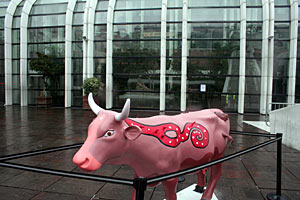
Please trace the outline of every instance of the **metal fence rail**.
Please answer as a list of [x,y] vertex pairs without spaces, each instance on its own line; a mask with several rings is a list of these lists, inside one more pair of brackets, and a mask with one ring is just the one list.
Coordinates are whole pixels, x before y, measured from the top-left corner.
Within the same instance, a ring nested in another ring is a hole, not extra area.
[[82,179],[95,181],[99,181],[109,183],[120,184],[134,187],[136,190],[136,200],[144,200],[144,193],[147,187],[147,185],[178,177],[187,174],[195,172],[229,160],[253,151],[276,142],[277,142],[277,164],[276,193],[271,193],[267,195],[268,200],[289,199],[281,193],[282,154],[282,133],[274,134],[263,134],[251,132],[231,131],[231,134],[236,134],[248,136],[256,136],[274,138],[259,144],[226,156],[222,158],[201,165],[171,173],[160,176],[149,178],[143,178],[139,177],[134,179],[125,179],[95,175],[91,175],[80,173],[36,167],[25,165],[6,162],[9,160],[26,157],[47,153],[60,151],[69,149],[78,148],[83,144],[77,144],[69,145],[47,149],[16,154],[0,157],[0,166],[5,167],[29,171],[41,173],[61,176],[65,177]]

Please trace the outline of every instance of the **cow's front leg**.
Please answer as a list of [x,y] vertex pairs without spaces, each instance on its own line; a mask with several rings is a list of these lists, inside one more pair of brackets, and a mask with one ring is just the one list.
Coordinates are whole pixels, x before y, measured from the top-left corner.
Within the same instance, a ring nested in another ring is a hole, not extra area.
[[177,188],[178,178],[173,178],[175,179],[172,179],[165,181],[162,182],[164,187],[165,194],[166,200],[177,200],[176,192]]

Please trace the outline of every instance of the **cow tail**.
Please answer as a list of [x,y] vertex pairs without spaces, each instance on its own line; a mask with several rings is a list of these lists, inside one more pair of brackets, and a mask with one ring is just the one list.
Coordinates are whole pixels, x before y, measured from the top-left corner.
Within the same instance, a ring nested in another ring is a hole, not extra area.
[[234,141],[234,139],[228,134],[230,133],[227,134],[223,133],[223,137],[228,139],[229,141],[230,139],[230,146]]

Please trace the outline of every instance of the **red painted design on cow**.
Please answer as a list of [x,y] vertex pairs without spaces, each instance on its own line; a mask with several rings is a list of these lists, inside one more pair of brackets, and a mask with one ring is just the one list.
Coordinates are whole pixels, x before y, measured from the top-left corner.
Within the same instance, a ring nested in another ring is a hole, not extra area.
[[[141,128],[143,134],[153,136],[157,138],[160,142],[169,147],[176,147],[182,142],[186,142],[189,138],[190,136],[193,145],[198,148],[204,148],[208,145],[209,141],[209,134],[206,128],[199,124],[195,122],[191,123],[186,123],[183,131],[181,131],[179,126],[175,124],[171,123],[167,123],[158,125],[146,125],[138,122],[128,118],[124,121],[130,126],[137,126]],[[168,136],[167,132],[174,132],[176,133],[176,137],[172,137]]]

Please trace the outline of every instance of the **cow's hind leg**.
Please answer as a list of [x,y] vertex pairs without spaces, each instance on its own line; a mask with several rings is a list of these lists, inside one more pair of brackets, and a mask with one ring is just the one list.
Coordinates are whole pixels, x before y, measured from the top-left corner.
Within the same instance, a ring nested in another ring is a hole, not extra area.
[[[213,192],[218,181],[221,175],[222,171],[222,164],[220,163],[216,165],[215,165],[210,168],[211,173],[208,185],[201,199],[202,200],[211,200],[213,193]],[[221,155],[216,158],[217,159],[224,156],[222,155]]]
[[177,188],[178,178],[175,178],[170,180],[164,181],[162,182],[164,187],[165,194],[166,200],[177,200],[176,192]]
[[195,190],[196,192],[203,193],[204,191],[205,183],[206,185],[205,178],[205,171],[201,170],[197,173],[197,186],[196,184]]

